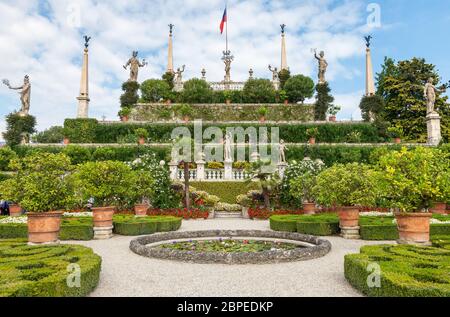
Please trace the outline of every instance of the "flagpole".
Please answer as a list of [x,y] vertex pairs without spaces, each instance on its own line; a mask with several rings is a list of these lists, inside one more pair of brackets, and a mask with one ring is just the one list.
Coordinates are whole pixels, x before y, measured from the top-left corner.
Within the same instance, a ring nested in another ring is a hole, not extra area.
[[228,1],[226,1],[226,20],[227,18],[226,23],[226,52],[228,52]]

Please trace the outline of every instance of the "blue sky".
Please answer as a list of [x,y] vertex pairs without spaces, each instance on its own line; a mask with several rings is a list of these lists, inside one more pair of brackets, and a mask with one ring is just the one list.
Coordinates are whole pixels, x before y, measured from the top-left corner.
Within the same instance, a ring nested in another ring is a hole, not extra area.
[[[224,0],[127,0],[78,0],[0,0],[0,79],[7,78],[15,85],[20,84],[24,75],[30,74],[33,87],[31,113],[37,117],[39,130],[54,125],[62,125],[64,118],[75,117],[80,76],[80,64],[83,46],[82,35],[87,33],[93,37],[90,52],[90,87],[91,99],[90,116],[99,118],[115,119],[119,106],[120,84],[128,78],[122,67],[133,50],[139,50],[140,57],[148,59],[149,66],[141,71],[140,80],[160,76],[167,65],[167,24],[174,23],[175,67],[186,65],[185,78],[199,77],[202,68],[206,67],[208,80],[220,81],[223,77],[223,65],[219,58],[224,47],[224,38],[218,30],[224,7]],[[342,105],[341,119],[360,118],[358,103],[364,91],[365,51],[363,35],[370,33],[374,36],[372,51],[374,69],[378,72],[385,55],[400,60],[421,57],[436,65],[444,81],[450,80],[449,42],[445,34],[450,25],[450,13],[448,0],[391,0],[377,1],[351,0],[276,0],[229,0],[229,19],[230,47],[236,57],[232,67],[232,79],[245,80],[248,76],[248,69],[253,67],[256,76],[270,78],[271,74],[267,69],[268,64],[280,66],[280,23],[287,24],[288,63],[293,73],[302,73],[316,79],[317,66],[311,52],[311,48],[324,49],[330,65],[327,76],[338,104]],[[0,131],[4,130],[4,116],[20,106],[17,93],[0,86]],[[366,9],[373,2],[380,10],[380,26],[368,25],[367,19],[374,12]]]

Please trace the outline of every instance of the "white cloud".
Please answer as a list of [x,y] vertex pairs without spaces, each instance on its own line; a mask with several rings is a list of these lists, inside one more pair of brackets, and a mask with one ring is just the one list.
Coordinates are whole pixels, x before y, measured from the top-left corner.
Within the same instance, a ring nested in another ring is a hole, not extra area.
[[[3,63],[0,72],[0,77],[9,79],[14,83],[20,83],[24,74],[30,74],[32,82],[32,98],[31,113],[37,116],[39,129],[62,123],[64,118],[75,116],[80,77],[80,67],[83,45],[82,35],[86,33],[92,36],[90,51],[90,116],[101,118],[103,114],[109,119],[114,119],[119,108],[120,85],[127,79],[128,73],[121,68],[129,57],[132,50],[139,50],[141,58],[146,58],[150,66],[141,70],[140,79],[160,77],[166,67],[168,24],[174,22],[175,67],[187,64],[185,78],[199,77],[202,67],[206,68],[208,80],[223,80],[224,66],[220,59],[224,44],[224,37],[219,34],[219,25],[224,5],[223,0],[152,0],[105,1],[81,0],[76,2],[64,0],[47,0],[50,11],[43,15],[45,1],[15,0],[5,0],[0,3],[0,59]],[[360,1],[352,0],[337,3],[331,0],[309,1],[273,1],[257,0],[247,1],[229,0],[229,28],[230,46],[236,59],[232,67],[232,77],[236,80],[247,80],[249,68],[253,68],[256,76],[269,78],[268,64],[280,64],[280,45],[279,24],[287,23],[288,62],[293,73],[302,73],[316,78],[317,65],[312,56],[311,48],[325,50],[330,65],[328,75],[330,81],[361,77],[361,73],[346,67],[342,62],[347,59],[361,57],[364,53],[361,37],[366,12]],[[10,106],[20,104],[13,92],[0,87],[1,114],[5,115],[12,110]],[[346,95],[337,95],[336,99],[347,108],[346,113],[354,112],[356,96],[360,97],[360,92]],[[79,7],[81,28],[73,27],[72,23]]]

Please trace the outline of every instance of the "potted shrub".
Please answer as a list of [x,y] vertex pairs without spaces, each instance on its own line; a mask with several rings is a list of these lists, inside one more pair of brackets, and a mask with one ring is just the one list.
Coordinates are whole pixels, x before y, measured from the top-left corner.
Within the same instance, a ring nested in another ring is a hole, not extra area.
[[285,104],[283,105],[287,105],[289,104],[289,100],[287,94],[285,90],[280,90],[279,95],[279,99]]
[[22,210],[21,206],[17,203],[20,199],[21,192],[18,192],[16,188],[16,181],[13,177],[5,180],[0,183],[0,198],[8,202],[9,206],[9,215],[12,217],[18,217],[22,215]]
[[337,113],[341,110],[341,107],[337,105],[331,105],[328,111],[329,117],[329,121],[332,122],[336,122],[336,117]]
[[309,144],[313,145],[316,144],[316,137],[317,137],[319,132],[317,127],[313,128],[310,128],[306,130],[306,134],[309,139]]
[[260,118],[260,122],[263,123],[265,122],[267,114],[268,114],[268,110],[267,107],[260,107],[258,110],[258,114]]
[[149,134],[147,130],[143,128],[140,128],[135,130],[135,133],[138,137],[138,142],[140,145],[144,145],[149,136]]
[[230,105],[231,104],[231,100],[233,95],[232,91],[226,90],[225,92],[224,90],[224,95],[226,102],[227,105]]
[[28,211],[28,240],[30,244],[40,244],[57,243],[61,224],[62,211],[73,206],[75,202],[73,185],[69,180],[68,175],[72,169],[70,158],[63,154],[36,153],[14,161],[10,164],[18,173],[12,178],[15,184],[14,189],[15,193],[13,195],[22,208]]
[[113,219],[113,215],[116,209],[126,203],[129,196],[129,190],[134,186],[134,179],[132,171],[130,167],[122,162],[110,161],[101,161],[97,162],[88,162],[79,166],[77,171],[73,175],[73,181],[77,190],[78,199],[82,202],[90,201],[92,205],[95,239],[110,238],[112,235]]
[[392,127],[388,127],[387,131],[389,136],[392,138],[395,144],[399,144],[401,143],[401,139],[403,136],[403,128],[399,126],[390,126]]
[[388,208],[392,208],[395,212],[400,238],[398,242],[401,244],[429,244],[430,220],[432,215],[428,210],[433,206],[434,202],[438,201],[448,194],[443,192],[444,189],[448,190],[448,171],[450,168],[450,160],[448,154],[436,149],[421,147],[410,150],[404,147],[401,151],[392,151],[380,157],[378,164],[382,178],[382,198]]
[[186,104],[185,104],[180,107],[179,112],[180,113],[182,117],[184,122],[187,123],[189,122],[191,115],[192,117],[193,111],[192,107]]
[[154,190],[155,182],[150,172],[142,169],[134,171],[134,178],[133,185],[130,190],[130,191],[134,205],[134,209],[136,217],[143,217],[147,215],[147,212],[150,206],[150,199],[154,194]]
[[119,112],[118,114],[122,122],[128,122],[130,114],[131,114],[131,108],[127,107],[123,107]]
[[315,198],[318,203],[326,207],[333,207],[337,208],[339,215],[341,228],[353,228],[358,227],[359,219],[359,208],[363,206],[374,206],[378,192],[377,178],[378,173],[366,165],[355,163],[350,164],[337,164],[323,171],[317,176],[316,183],[312,191]]

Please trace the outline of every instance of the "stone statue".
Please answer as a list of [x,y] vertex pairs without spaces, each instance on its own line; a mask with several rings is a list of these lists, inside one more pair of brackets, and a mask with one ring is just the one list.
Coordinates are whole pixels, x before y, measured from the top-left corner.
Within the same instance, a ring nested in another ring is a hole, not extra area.
[[231,66],[232,60],[230,59],[224,59],[225,67],[225,81],[227,82],[231,81]]
[[148,65],[144,58],[142,64],[137,57],[138,56],[138,52],[137,51],[133,51],[132,56],[128,61],[126,65],[122,66],[127,70],[128,66],[130,66],[130,77],[128,81],[131,82],[137,82],[139,69],[140,67],[144,67]]
[[225,161],[232,161],[232,148],[231,144],[232,140],[232,137],[230,132],[228,132],[227,134],[226,132],[224,143],[224,157]]
[[184,73],[185,69],[185,64],[184,66],[183,64],[182,69],[178,68],[175,74],[176,74],[175,80],[178,85],[182,85],[182,74]]
[[366,47],[369,48],[370,48],[371,43],[370,43],[372,38],[374,38],[370,35],[368,36],[366,36],[364,37],[366,42]]
[[89,40],[90,42],[91,38],[92,37],[84,36],[85,42],[85,48],[88,49],[89,45]]
[[174,24],[170,24],[168,25],[170,29],[170,35],[174,34],[173,33],[173,29],[175,25]]
[[318,76],[319,80],[319,84],[323,84],[326,82],[325,77],[326,72],[327,70],[328,64],[324,57],[325,55],[324,51],[321,51],[319,55],[317,55],[317,50],[314,50],[314,54],[319,63],[319,71]]
[[287,148],[284,142],[284,140],[280,140],[279,147],[279,163],[286,163],[286,158],[285,153],[287,150]]
[[424,96],[427,102],[427,115],[431,114],[436,113],[435,111],[436,93],[440,92],[440,90],[436,88],[433,84],[433,78],[429,78],[427,83],[425,85],[424,92]]
[[249,70],[249,79],[252,80],[253,78],[254,72],[252,68]]
[[286,25],[284,24],[282,24],[280,25],[282,34],[286,33],[285,32]]
[[20,113],[18,114],[25,116],[29,114],[30,104],[31,90],[31,86],[30,82],[29,77],[27,74],[24,78],[24,82],[22,86],[16,87],[12,87],[7,79],[3,80],[3,82],[9,89],[16,90],[20,90],[19,95],[20,93],[20,99],[22,104]]
[[279,80],[279,74],[278,69],[277,67],[273,68],[272,67],[270,64],[268,68],[272,73],[272,77],[273,75],[272,80],[274,82],[278,82]]

